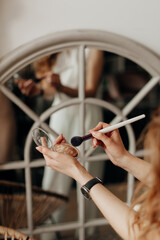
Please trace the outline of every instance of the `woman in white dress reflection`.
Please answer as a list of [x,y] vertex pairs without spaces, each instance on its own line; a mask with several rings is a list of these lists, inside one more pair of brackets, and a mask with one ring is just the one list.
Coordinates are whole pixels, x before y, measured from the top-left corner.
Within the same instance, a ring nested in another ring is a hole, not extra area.
[[[19,87],[24,94],[33,96],[41,93],[41,88],[43,91],[43,96],[47,98],[54,97],[52,106],[57,105],[74,97],[78,97],[79,70],[79,52],[78,48],[68,49],[52,56],[52,59],[48,57],[41,59],[34,64],[36,78],[41,78],[42,80],[38,83],[38,87],[32,80],[28,80],[28,83],[19,83]],[[90,49],[86,48],[85,53],[86,68],[85,71],[86,74],[85,79],[85,97],[96,97],[101,98],[101,87],[100,83],[103,67],[103,52],[96,49]],[[49,125],[57,134],[63,133],[68,143],[72,137],[76,135],[80,135],[80,122],[79,105],[72,105],[72,106],[64,108],[56,112],[51,115]],[[69,177],[45,167],[42,184],[42,188],[46,190],[50,190],[61,194],[69,196],[73,180]],[[94,127],[98,122],[103,120],[102,112],[102,108],[96,105],[86,104],[85,110],[86,114],[85,121],[85,131],[88,132],[88,130]],[[94,175],[103,178],[104,165],[101,161],[99,162],[87,163],[87,169]],[[86,209],[86,214],[87,218],[95,218],[98,210],[90,202]],[[64,210],[58,211],[53,215],[56,222],[61,222],[64,218]],[[85,144],[85,150],[89,149],[90,144],[87,140]],[[50,63],[47,66],[46,63]]]
[[[64,51],[58,54],[56,58],[56,62],[52,70],[54,74],[50,73],[46,74],[47,81],[51,83],[58,91],[55,92],[54,97],[53,106],[60,104],[62,102],[78,96],[79,66],[79,56],[78,49],[74,48],[74,49]],[[76,135],[80,135],[79,105],[74,105],[69,107],[62,109],[53,114],[50,119],[50,127],[58,133],[63,133],[69,143],[72,137]],[[86,78],[85,97],[101,97],[100,91],[101,92],[99,83],[100,83],[103,66],[103,53],[95,49],[86,49]],[[61,177],[59,173],[54,176],[53,171],[46,167],[45,169],[43,181],[43,187],[63,194],[68,195],[70,190],[71,180],[67,179],[64,175]],[[102,120],[102,109],[98,106],[86,104],[86,108],[85,131],[87,132],[93,126],[98,122]],[[90,144],[86,144],[86,148],[87,150]],[[98,170],[101,167],[97,168],[93,171],[98,171]]]

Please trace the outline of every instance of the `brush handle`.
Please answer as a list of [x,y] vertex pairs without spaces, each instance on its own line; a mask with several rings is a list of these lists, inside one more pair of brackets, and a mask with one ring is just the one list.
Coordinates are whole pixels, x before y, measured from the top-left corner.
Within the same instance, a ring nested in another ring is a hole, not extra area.
[[107,133],[114,130],[122,127],[128,124],[135,122],[144,118],[145,118],[145,114],[140,115],[138,116],[124,121],[111,126],[107,127],[103,129],[99,130],[99,132],[106,133]]
[[[145,114],[140,115],[138,116],[124,121],[108,127],[102,129],[97,132],[107,133],[119,128],[120,128],[128,124],[135,122],[144,118],[145,118]],[[85,141],[91,138],[92,138],[92,134],[87,134],[89,135],[86,135],[82,137],[83,141]]]
[[84,141],[88,140],[92,138],[92,134],[89,134],[82,137],[83,142]]

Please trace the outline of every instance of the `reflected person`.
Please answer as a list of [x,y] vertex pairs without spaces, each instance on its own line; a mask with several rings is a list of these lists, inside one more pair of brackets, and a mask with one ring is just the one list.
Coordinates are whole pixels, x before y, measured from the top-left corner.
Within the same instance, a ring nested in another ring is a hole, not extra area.
[[[40,61],[34,64],[36,77],[42,79],[38,84],[38,86],[32,81],[26,84],[19,86],[23,94],[30,95],[39,94],[43,91],[43,96],[48,98],[53,97],[53,102],[52,106],[55,106],[72,98],[78,96],[79,72],[79,52],[78,48],[73,48],[61,52],[55,55],[54,61],[50,65],[50,71],[41,71],[42,62]],[[85,97],[96,97],[101,98],[101,88],[100,84],[103,68],[103,52],[96,49],[87,49],[85,51],[85,60],[86,64],[85,75]],[[56,112],[51,115],[49,124],[52,129],[59,133],[63,132],[67,140],[70,141],[71,137],[76,135],[80,135],[79,125],[80,127],[79,106],[74,105],[67,108],[62,109]],[[62,194],[69,195],[73,180],[66,176],[56,172],[53,172],[50,168],[45,167],[42,187],[46,190],[51,190]],[[94,105],[86,104],[85,113],[86,111],[85,128],[86,133],[91,128],[93,128],[97,123],[103,119],[101,107]],[[103,173],[104,167],[102,162],[87,163],[87,169],[96,175],[103,177]],[[92,218],[96,217],[96,208],[91,210],[87,205],[87,217]],[[65,214],[58,211],[56,216],[54,216],[57,222],[62,221]],[[86,150],[90,147],[88,142],[86,144]]]

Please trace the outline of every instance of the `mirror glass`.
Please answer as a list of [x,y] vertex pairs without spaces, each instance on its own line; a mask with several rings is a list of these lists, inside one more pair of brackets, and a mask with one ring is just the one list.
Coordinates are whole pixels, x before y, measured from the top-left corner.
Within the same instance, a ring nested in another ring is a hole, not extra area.
[[[84,66],[83,66],[78,47],[61,51],[39,59],[23,68],[11,77],[4,85],[19,98],[21,102],[31,109],[38,117],[51,107],[61,104],[66,104],[68,100],[73,100],[73,105],[70,106],[66,105],[64,109],[59,109],[47,117],[44,122],[58,135],[62,133],[69,144],[72,136],[80,136],[84,129],[84,134],[97,125],[99,121],[110,123],[115,118],[116,114],[111,109],[107,109],[94,101],[95,99],[109,103],[121,110],[135,97],[148,82],[151,77],[143,68],[129,60],[116,54],[93,48],[86,48],[84,54]],[[23,107],[19,107],[0,92],[0,133],[1,131],[0,144],[1,148],[0,155],[0,164],[16,161],[24,161],[24,151],[25,143],[28,133],[34,122],[34,117],[28,115]],[[51,191],[69,198],[69,202],[61,205],[59,210],[64,210],[61,215],[57,208],[52,210],[58,215],[53,217],[56,222],[73,221],[78,219],[78,206],[73,214],[65,215],[70,209],[73,202],[77,203],[76,183],[67,178],[63,179],[59,174],[55,174],[52,170],[46,170],[46,167],[41,166],[32,169],[32,184],[40,188],[45,191]],[[84,151],[86,155],[90,151],[89,157],[94,158],[93,163],[89,162],[85,165],[90,170],[92,174],[100,176],[104,179],[105,184],[117,183],[126,181],[126,174],[122,169],[118,169],[108,161],[104,162],[102,158],[99,162],[99,157],[95,157],[104,154],[102,147],[91,152],[91,140],[84,142]],[[160,105],[159,93],[160,87],[158,84],[145,96],[127,116],[129,118],[142,114],[146,114],[146,118],[141,121],[132,124],[136,139],[137,140],[144,127],[148,122],[150,117],[150,113]],[[84,94],[86,101],[83,109],[82,105],[75,102],[79,96],[83,95],[79,83],[84,74],[79,72],[84,68],[85,85]],[[35,143],[32,141],[30,152],[30,157],[32,162],[42,159],[42,155],[35,150]],[[24,182],[24,170],[20,169],[11,174],[17,182]],[[125,144],[126,148],[129,148],[129,141],[127,132],[124,127],[120,132]],[[43,224],[52,224],[52,214],[44,220]],[[66,185],[65,189],[60,187],[65,180]],[[85,219],[94,218],[91,213]],[[82,116],[83,110],[85,114],[84,125]],[[8,180],[5,173],[1,179]],[[34,223],[37,227],[36,219]],[[71,200],[73,201],[70,206]]]

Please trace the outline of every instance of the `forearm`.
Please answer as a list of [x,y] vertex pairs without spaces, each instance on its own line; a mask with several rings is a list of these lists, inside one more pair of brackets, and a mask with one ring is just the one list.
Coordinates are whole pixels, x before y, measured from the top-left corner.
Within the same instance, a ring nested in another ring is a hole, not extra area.
[[[90,52],[87,62],[86,68],[85,85],[85,96],[88,97],[95,97],[98,86],[101,78],[103,67],[104,58],[103,56],[103,52],[96,49],[92,49]],[[78,95],[78,88],[74,89],[67,86],[61,85],[60,84],[58,91],[62,92],[70,96],[71,97],[77,97]]]
[[71,88],[67,86],[61,85],[57,90],[60,92],[64,93],[69,96],[72,97],[77,97],[78,95],[78,89]]
[[[118,234],[124,239],[130,239],[128,238],[129,232],[129,222],[128,220],[130,215],[131,218],[134,217],[134,211],[130,210],[128,206],[114,195],[106,188],[102,185],[101,184],[97,184],[92,187],[90,191],[90,195],[92,199],[104,216]],[[82,167],[78,167],[78,169],[76,175],[76,181],[78,181],[81,186],[83,185],[91,179],[94,178]]]
[[[67,86],[61,85],[58,90],[60,92],[62,92],[71,97],[78,97],[78,89],[74,89]],[[85,97],[95,97],[95,93],[96,93],[95,89],[85,89]]]
[[129,218],[133,219],[134,217],[134,211],[129,208],[126,203],[125,203],[118,198],[102,185],[101,184],[97,184],[91,189],[90,194],[91,197],[94,202],[102,213],[109,223],[113,228],[122,238],[127,240],[130,239],[129,236],[129,228],[131,233],[132,228],[130,228],[131,224],[132,221],[129,221]]
[[152,168],[151,164],[134,156],[128,152],[127,152],[120,164],[119,166],[121,167],[128,172],[132,174],[136,178],[140,181],[144,183],[145,185],[150,186],[153,180],[153,175]]
[[100,129],[110,126],[106,124],[101,122],[95,128],[90,131],[93,137],[94,137],[92,141],[92,146],[95,147],[99,145],[103,146],[104,149],[109,158],[112,162],[114,164],[122,168],[127,171],[133,175],[139,180],[145,184],[149,186],[152,184],[154,175],[151,164],[134,156],[127,151],[124,146],[118,130],[114,130],[111,134],[110,136],[106,134],[99,132]]
[[[134,217],[135,212],[132,210],[123,202],[115,196],[101,184],[98,183],[92,187],[90,191],[90,195],[92,199],[104,216],[112,226],[123,239],[128,239],[129,234],[129,230],[132,230],[131,226],[132,220]],[[62,173],[74,179],[82,186],[92,179],[93,177],[76,159],[66,154],[58,153],[41,146],[35,148],[44,155],[46,161],[46,165],[50,167],[54,170]]]

